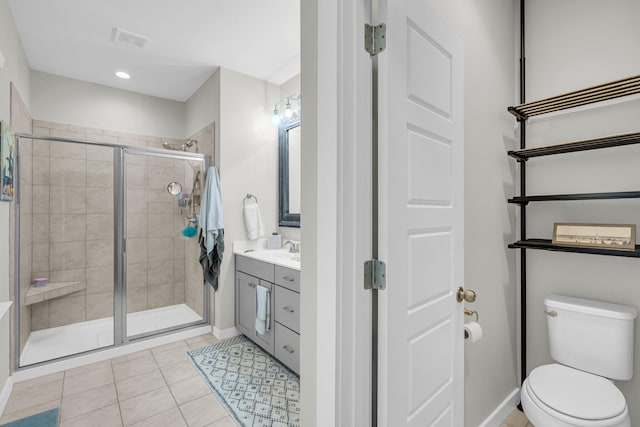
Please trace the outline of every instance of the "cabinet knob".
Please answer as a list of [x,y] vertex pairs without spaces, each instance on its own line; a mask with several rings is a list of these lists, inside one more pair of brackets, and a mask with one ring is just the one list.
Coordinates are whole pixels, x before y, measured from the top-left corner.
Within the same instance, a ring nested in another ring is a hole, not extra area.
[[283,279],[290,282],[294,282],[295,280],[295,279],[289,276],[284,276]]
[[283,310],[288,311],[286,312],[293,313],[295,310],[294,309],[288,306],[284,307],[283,306]]
[[248,285],[250,286],[248,287],[255,288],[257,285],[255,283],[251,283],[251,281]]
[[296,351],[293,348],[288,345],[284,345],[286,346],[283,346],[283,349],[287,351],[288,353],[292,354]]

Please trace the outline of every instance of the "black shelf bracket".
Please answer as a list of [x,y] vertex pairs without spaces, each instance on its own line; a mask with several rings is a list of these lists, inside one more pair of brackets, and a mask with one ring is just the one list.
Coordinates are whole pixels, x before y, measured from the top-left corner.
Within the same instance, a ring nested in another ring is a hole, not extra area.
[[624,257],[636,258],[640,258],[640,246],[636,245],[634,250],[628,249],[616,249],[600,248],[581,246],[557,245],[552,243],[552,241],[547,239],[529,239],[518,241],[508,245],[509,248],[524,249],[532,249],[552,251],[577,253]]
[[628,191],[624,192],[614,192],[592,193],[571,194],[553,195],[523,196],[516,196],[508,200],[509,203],[515,204],[526,205],[530,202],[553,201],[569,201],[592,200],[628,199],[640,198],[640,191]]

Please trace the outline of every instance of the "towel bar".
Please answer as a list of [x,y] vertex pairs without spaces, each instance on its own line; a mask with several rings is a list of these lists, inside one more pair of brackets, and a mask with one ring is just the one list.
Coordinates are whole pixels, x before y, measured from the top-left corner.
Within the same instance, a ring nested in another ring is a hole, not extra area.
[[247,193],[248,194],[244,197],[242,202],[243,206],[246,206],[247,199],[248,200],[254,199],[256,204],[258,203],[258,201],[257,197],[251,194]]

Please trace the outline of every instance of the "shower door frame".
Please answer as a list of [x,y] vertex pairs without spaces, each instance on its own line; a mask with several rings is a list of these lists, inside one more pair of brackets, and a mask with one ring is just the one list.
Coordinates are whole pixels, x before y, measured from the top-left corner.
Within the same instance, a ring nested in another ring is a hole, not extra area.
[[[202,320],[148,332],[129,337],[127,335],[126,252],[126,198],[125,153],[177,159],[202,161],[205,174],[210,165],[211,155],[205,154],[182,152],[171,152],[164,149],[146,148],[77,139],[15,133],[14,171],[15,175],[14,202],[14,248],[14,275],[13,358],[13,368],[15,372],[98,352],[140,341],[149,338],[162,336],[170,333],[208,325],[210,321],[210,287],[206,285],[203,277],[203,313]],[[114,267],[113,311],[113,344],[20,367],[21,345],[20,326],[21,301],[20,288],[20,199],[21,195],[20,182],[20,151],[21,139],[40,140],[79,144],[112,148],[114,157],[113,173],[114,177],[114,251],[113,255]]]

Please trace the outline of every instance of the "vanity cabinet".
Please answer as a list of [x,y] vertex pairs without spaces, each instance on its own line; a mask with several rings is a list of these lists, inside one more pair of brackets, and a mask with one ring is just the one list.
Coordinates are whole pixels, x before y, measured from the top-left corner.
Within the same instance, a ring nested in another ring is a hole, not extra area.
[[[300,361],[299,332],[300,316],[299,305],[300,275],[299,271],[249,258],[241,255],[236,255],[236,269],[235,273],[236,289],[236,326],[238,330],[266,351],[271,354],[292,370],[299,374]],[[269,330],[262,335],[258,334],[255,330],[256,311],[257,307],[256,292],[256,286],[263,286],[270,289],[271,317]]]

